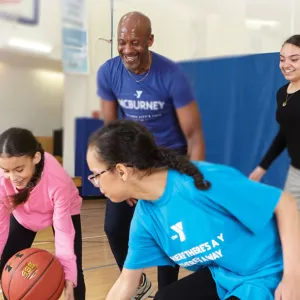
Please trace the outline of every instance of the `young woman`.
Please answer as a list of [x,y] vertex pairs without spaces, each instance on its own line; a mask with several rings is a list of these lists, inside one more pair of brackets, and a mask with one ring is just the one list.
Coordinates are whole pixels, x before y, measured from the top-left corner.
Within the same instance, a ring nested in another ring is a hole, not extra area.
[[280,154],[287,147],[291,162],[284,190],[293,195],[297,200],[299,210],[300,208],[300,125],[300,35],[294,35],[287,40],[282,46],[280,54],[280,68],[285,78],[289,82],[278,90],[277,95],[277,107],[276,118],[279,125],[279,130],[270,147],[258,167],[250,174],[250,178],[258,182],[264,175],[272,163]]
[[108,198],[117,203],[129,198],[139,199],[131,225],[128,255],[122,273],[108,294],[106,300],[127,300],[134,295],[143,269],[154,266],[177,264],[195,272],[185,278],[169,285],[158,292],[154,298],[167,300],[198,299],[247,299],[268,300],[272,299],[293,300],[300,299],[300,222],[295,199],[291,196],[276,188],[252,181],[231,167],[203,162],[192,162],[170,150],[157,147],[152,135],[140,123],[129,121],[114,121],[94,133],[90,139],[87,155],[88,166],[93,173],[89,178]]
[[82,200],[72,180],[54,157],[44,151],[31,132],[21,128],[11,128],[0,135],[0,251],[0,274],[2,274],[6,261],[17,252],[26,248],[30,248],[36,236],[36,232],[52,225],[55,237],[55,253],[65,270],[65,300],[85,300],[85,286],[82,268],[82,241],[80,216]]

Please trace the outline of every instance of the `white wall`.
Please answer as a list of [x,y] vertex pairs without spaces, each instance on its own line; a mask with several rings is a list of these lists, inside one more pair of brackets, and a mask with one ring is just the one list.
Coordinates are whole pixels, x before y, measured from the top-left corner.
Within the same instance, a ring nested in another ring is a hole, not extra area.
[[105,62],[110,57],[111,49],[111,43],[101,40],[102,39],[109,40],[111,36],[110,15],[111,13],[109,0],[86,0],[88,20],[88,36],[89,58],[89,75],[66,75],[65,78],[64,97],[63,108],[64,142],[64,148],[63,153],[65,153],[63,161],[63,166],[72,177],[74,175],[75,149],[75,121],[73,117],[91,116],[92,110],[100,110],[100,102],[96,95],[96,74],[99,66]]
[[52,53],[47,57],[56,60],[61,60],[61,36],[62,38],[61,29],[61,0],[40,0],[39,21],[38,25],[31,26],[10,22],[6,20],[0,19],[0,48],[6,47],[7,43],[10,38],[22,38],[41,43],[49,45],[53,48]]
[[3,53],[0,53],[0,102],[1,107],[0,132],[5,131],[8,127],[17,126],[24,127],[32,130],[35,135],[47,136],[51,136],[54,129],[61,128],[62,124],[62,108],[63,86],[63,74],[57,71],[29,66],[28,63],[29,58],[22,58],[26,63],[22,64],[18,58],[6,56],[2,61]]
[[[110,58],[110,45],[98,39],[98,37],[110,39],[110,2],[114,2],[114,33],[116,33],[116,28],[120,17],[128,11],[137,10],[145,13],[151,18],[154,32],[156,38],[153,50],[168,56],[175,60],[182,60],[206,57],[252,53],[272,52],[277,51],[283,40],[290,35],[300,31],[300,2],[295,0],[173,0],[85,0],[88,7],[90,50],[93,68],[103,61],[102,57]],[[50,58],[61,60],[61,4],[63,0],[54,0],[48,1],[40,0],[40,22],[38,26],[27,26],[15,24],[0,20],[0,47],[4,45],[10,36],[26,37],[54,46]],[[267,21],[271,23],[265,25],[253,24],[253,20]],[[114,55],[117,55],[114,39]]]
[[[21,126],[32,130],[37,135],[52,135],[54,129],[62,128],[62,111],[64,78],[61,68],[61,17],[60,0],[56,0],[46,1],[42,0],[40,3],[39,24],[33,26],[20,24],[0,19],[0,103],[1,107],[0,132],[12,126]],[[48,55],[39,55],[22,51],[10,49],[7,45],[10,38],[19,38],[48,45],[52,47],[52,52]]]
[[89,86],[88,103],[87,112],[89,116],[93,110],[99,109],[99,100],[96,95],[96,74],[99,67],[102,64],[111,57],[111,43],[107,41],[111,39],[111,6],[109,0],[86,0],[88,13],[88,25],[89,47],[90,74],[89,79]]
[[[116,40],[117,22],[122,15],[131,10],[137,10],[143,12],[151,18],[153,30],[155,37],[154,50],[175,60],[185,60],[219,56],[225,56],[254,53],[262,53],[279,51],[282,42],[293,33],[300,32],[299,20],[300,6],[297,0],[225,0],[174,0],[170,1],[152,0],[114,0],[115,9],[114,36]],[[117,54],[116,49],[113,54]]]
[[299,34],[300,32],[300,20],[299,16],[300,10],[300,1],[294,0],[294,4],[292,8],[294,10],[293,21],[292,19],[293,24],[293,28],[292,28],[294,32]]

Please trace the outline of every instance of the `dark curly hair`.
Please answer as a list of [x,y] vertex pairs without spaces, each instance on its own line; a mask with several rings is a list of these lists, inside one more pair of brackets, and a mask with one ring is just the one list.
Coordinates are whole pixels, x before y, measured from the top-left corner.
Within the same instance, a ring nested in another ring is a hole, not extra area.
[[116,164],[121,163],[132,166],[138,170],[144,171],[149,174],[154,170],[160,168],[164,168],[173,169],[193,177],[195,186],[201,190],[206,190],[210,188],[210,182],[206,181],[203,175],[195,165],[185,156],[181,155],[170,149],[158,147],[155,142],[153,135],[144,126],[137,122],[126,120],[117,120],[109,123],[92,134],[89,140],[88,147],[94,148],[98,156],[109,168],[113,168]]

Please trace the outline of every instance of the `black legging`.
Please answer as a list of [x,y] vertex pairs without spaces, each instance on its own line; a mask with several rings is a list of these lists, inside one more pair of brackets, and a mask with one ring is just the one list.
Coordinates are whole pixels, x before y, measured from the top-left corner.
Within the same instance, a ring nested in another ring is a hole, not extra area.
[[[16,253],[24,249],[31,247],[36,235],[36,232],[27,229],[20,224],[18,222],[11,214],[10,221],[10,226],[8,239],[3,251],[0,263],[0,277],[4,267],[8,260]],[[74,250],[77,260],[77,274],[78,272],[77,281],[78,279],[77,286],[74,290],[74,296],[75,300],[85,300],[85,294],[86,290],[83,272],[82,267],[82,241],[81,224],[80,215],[76,215],[72,217],[73,224],[75,231]]]
[[[208,268],[203,268],[198,271],[191,274],[177,281],[158,291],[155,295],[154,300],[186,300],[184,299],[193,300],[220,300],[217,293],[216,285],[210,272]],[[230,300],[239,299],[236,297],[229,297]]]

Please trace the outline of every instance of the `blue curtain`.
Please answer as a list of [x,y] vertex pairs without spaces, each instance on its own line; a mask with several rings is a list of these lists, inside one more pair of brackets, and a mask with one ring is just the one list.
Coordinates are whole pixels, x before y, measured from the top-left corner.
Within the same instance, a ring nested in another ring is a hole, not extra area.
[[[247,175],[255,168],[270,145],[278,130],[278,125],[275,118],[276,104],[276,93],[279,87],[286,83],[279,69],[279,53],[268,53],[255,55],[183,62],[179,63],[190,80],[201,112],[207,151],[207,161],[225,164],[235,167]],[[279,187],[283,187],[289,162],[286,150],[273,164],[264,178],[263,182]]]

